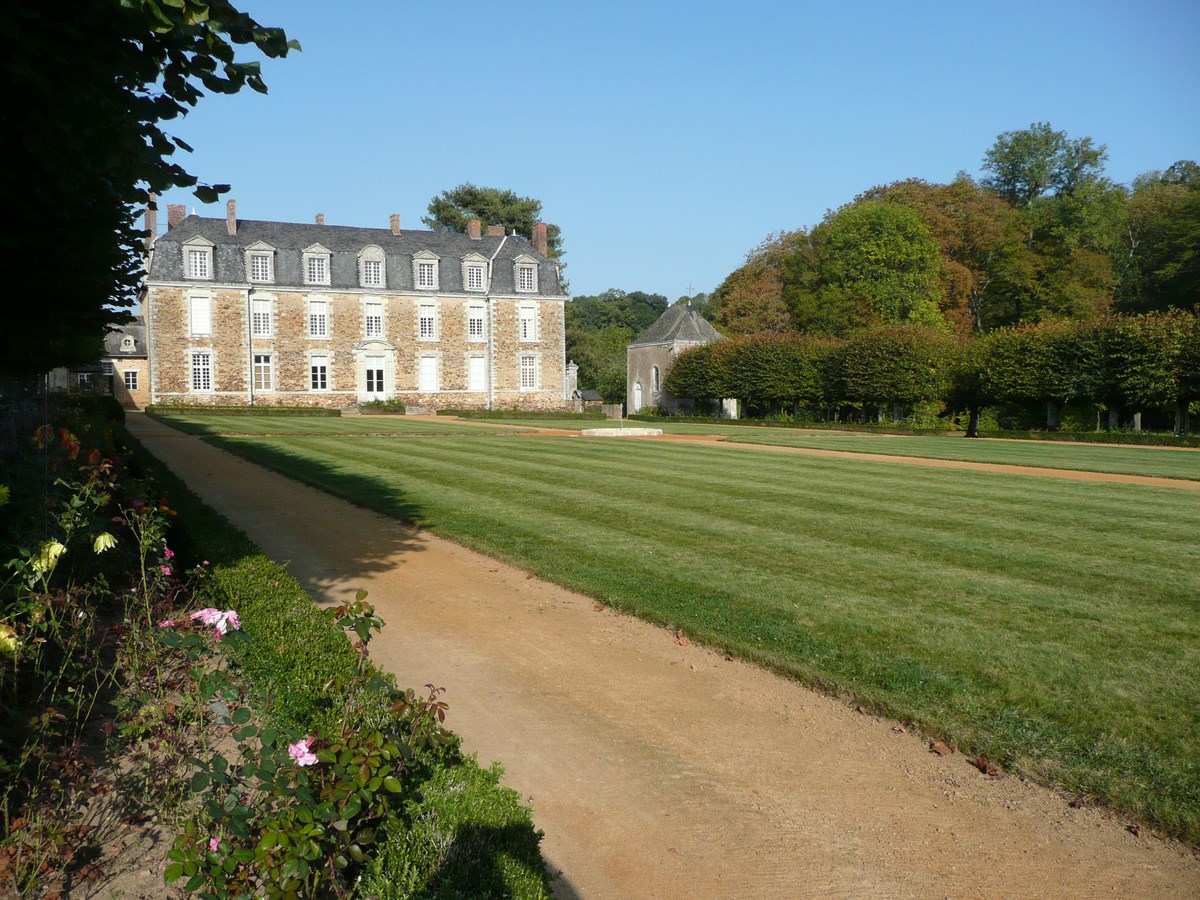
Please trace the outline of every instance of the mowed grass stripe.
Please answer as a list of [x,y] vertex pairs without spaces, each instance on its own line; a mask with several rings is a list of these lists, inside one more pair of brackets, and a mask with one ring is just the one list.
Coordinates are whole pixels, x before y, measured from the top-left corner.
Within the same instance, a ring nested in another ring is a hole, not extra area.
[[1184,492],[905,467],[863,461],[733,454],[723,449],[666,444],[513,438],[388,440],[299,437],[221,442],[385,512],[411,507],[436,531],[658,622],[676,624],[693,636],[817,683],[849,691],[885,710],[944,732],[968,746],[1066,787],[1087,790],[1194,839],[1200,805],[1198,683],[1200,560],[1193,536],[1200,532],[1200,504]]
[[951,436],[897,436],[833,434],[816,431],[748,427],[728,428],[726,442],[756,444],[973,462],[1015,465],[1120,474],[1132,474],[1200,481],[1200,451],[1186,449],[1101,446],[1080,443],[1001,440],[972,440]]

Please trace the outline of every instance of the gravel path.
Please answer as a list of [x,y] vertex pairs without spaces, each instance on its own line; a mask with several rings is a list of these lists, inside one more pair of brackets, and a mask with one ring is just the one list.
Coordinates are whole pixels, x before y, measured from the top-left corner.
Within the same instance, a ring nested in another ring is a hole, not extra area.
[[448,689],[449,723],[483,762],[503,761],[506,783],[531,799],[549,865],[562,872],[559,896],[595,898],[842,897],[1200,897],[1200,860],[1188,849],[1145,833],[1135,837],[1119,818],[1094,809],[1071,809],[1064,798],[1014,777],[988,778],[957,754],[937,757],[920,737],[762,670],[724,657],[495,561],[264,470],[136,413],[128,425],[150,450],[292,572],[320,603],[334,603],[365,587],[388,625],[372,647],[374,659],[410,686],[432,682]]

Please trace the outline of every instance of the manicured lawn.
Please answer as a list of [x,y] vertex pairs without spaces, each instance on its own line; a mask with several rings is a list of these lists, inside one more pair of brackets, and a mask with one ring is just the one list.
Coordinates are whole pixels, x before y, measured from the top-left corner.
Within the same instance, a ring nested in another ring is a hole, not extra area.
[[1105,800],[1195,842],[1200,840],[1200,504],[1191,491],[924,468],[860,460],[777,455],[656,442],[491,436],[345,440],[307,435],[290,438],[219,438],[220,445],[385,513],[404,511],[430,529],[655,622],[681,627],[693,638],[851,697],[1049,783]]
[[274,416],[202,414],[198,415],[161,415],[161,419],[188,433],[210,435],[301,435],[306,434],[329,435],[426,435],[449,434],[515,433],[529,430],[527,426],[508,424],[479,426],[452,420],[435,421],[398,416],[344,416],[340,417]]
[[1183,449],[1117,446],[1008,440],[968,439],[951,436],[902,436],[842,433],[735,426],[723,430],[729,442],[752,443],[891,455],[1043,467],[1200,480],[1200,451]]

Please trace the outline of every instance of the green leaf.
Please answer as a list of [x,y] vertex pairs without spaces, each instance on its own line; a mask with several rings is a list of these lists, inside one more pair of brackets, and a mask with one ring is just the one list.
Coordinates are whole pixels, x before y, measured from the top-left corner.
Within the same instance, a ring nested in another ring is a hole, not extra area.
[[164,884],[170,885],[180,878],[184,873],[183,865],[179,863],[173,863],[167,867],[164,873]]
[[185,884],[184,888],[185,892],[192,892],[198,890],[204,883],[204,876],[200,874],[196,874]]
[[249,722],[252,716],[250,709],[242,707],[233,712],[231,720],[234,725],[244,725]]
[[398,779],[393,776],[389,776],[385,778],[384,777],[382,785],[386,790],[392,793],[400,793],[403,789],[402,783]]
[[204,772],[197,772],[192,778],[190,786],[192,793],[199,793],[209,786],[211,780],[208,774]]

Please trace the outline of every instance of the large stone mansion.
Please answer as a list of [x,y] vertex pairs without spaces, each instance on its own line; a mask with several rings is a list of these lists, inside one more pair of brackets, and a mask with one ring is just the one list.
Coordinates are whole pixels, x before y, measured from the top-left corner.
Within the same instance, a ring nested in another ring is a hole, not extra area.
[[[556,262],[547,255],[545,224],[535,225],[532,242],[473,220],[466,235],[401,229],[394,214],[387,229],[329,226],[319,214],[314,225],[237,219],[232,199],[225,219],[185,216],[183,206],[168,206],[168,230],[151,243],[143,313],[149,360],[149,402],[158,404],[267,405],[350,407],[372,400],[398,400],[410,409],[469,408],[562,409],[572,400],[566,372],[563,291]],[[149,234],[157,233],[152,213],[147,213]]]

